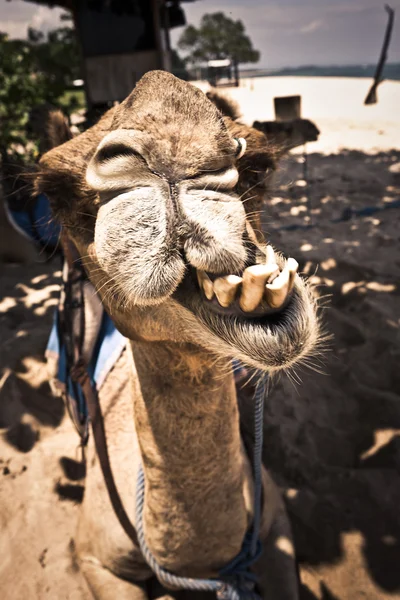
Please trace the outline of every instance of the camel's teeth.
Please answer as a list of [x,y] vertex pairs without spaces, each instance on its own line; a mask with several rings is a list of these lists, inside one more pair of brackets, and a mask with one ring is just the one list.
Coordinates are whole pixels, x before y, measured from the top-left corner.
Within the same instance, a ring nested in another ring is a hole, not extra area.
[[266,283],[271,283],[279,276],[280,272],[278,265],[274,263],[272,263],[267,265],[266,265],[270,270],[271,273],[268,278]]
[[276,264],[259,264],[248,267],[244,272],[243,277],[242,292],[239,302],[241,309],[246,312],[250,312],[256,308],[262,300],[266,283],[278,268]]
[[265,286],[265,297],[267,301],[271,308],[280,308],[285,301],[288,294],[289,288],[290,273],[287,263],[284,268],[280,274],[272,283]]
[[242,278],[235,275],[228,275],[223,277],[217,278],[214,282],[214,291],[219,303],[222,307],[226,307],[230,306],[235,299],[236,292],[239,286],[242,282]]
[[287,266],[289,270],[289,293],[291,292],[294,286],[294,283],[297,271],[299,266],[297,261],[293,258],[288,258],[287,262]]
[[208,300],[212,300],[213,296],[214,296],[213,283],[205,272],[200,270],[196,270],[198,282],[200,287],[204,292],[205,295]]
[[274,250],[272,246],[268,245],[267,245],[265,249],[266,257],[266,261],[265,259],[266,264],[275,264],[276,261],[275,256]]

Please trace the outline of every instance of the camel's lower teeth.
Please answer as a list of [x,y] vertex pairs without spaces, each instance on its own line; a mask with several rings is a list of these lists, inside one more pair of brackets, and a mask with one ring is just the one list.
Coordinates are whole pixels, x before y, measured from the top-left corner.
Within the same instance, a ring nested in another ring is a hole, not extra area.
[[265,287],[267,283],[279,274],[279,267],[275,264],[260,264],[248,267],[243,274],[243,279],[241,295],[239,301],[240,308],[245,312],[251,312],[259,305],[263,298]]
[[205,272],[200,270],[196,270],[198,282],[201,288],[204,292],[207,299],[210,300],[213,298],[214,294],[213,284],[206,273]]
[[253,265],[245,269],[242,277],[235,275],[227,275],[211,281],[206,272],[197,270],[197,276],[199,285],[208,300],[212,300],[215,295],[221,307],[227,308],[232,305],[238,296],[239,305],[242,311],[249,313],[253,311],[262,303],[267,304],[270,308],[277,309],[283,306],[293,288],[298,265],[296,260],[289,258],[281,272],[275,262],[272,247],[268,246],[266,254],[266,263]]
[[229,275],[215,279],[213,285],[214,291],[219,303],[223,307],[228,307],[234,302],[236,295],[238,289],[243,280],[241,277],[234,275]]
[[287,264],[282,271],[271,284],[267,284],[265,287],[265,297],[268,303],[271,308],[280,308],[283,304],[288,294],[289,288],[289,280],[290,276]]

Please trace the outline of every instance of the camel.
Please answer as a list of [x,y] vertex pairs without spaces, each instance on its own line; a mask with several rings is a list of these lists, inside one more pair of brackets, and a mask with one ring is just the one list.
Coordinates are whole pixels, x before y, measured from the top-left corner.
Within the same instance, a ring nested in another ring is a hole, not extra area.
[[[36,199],[29,196],[31,168],[26,166],[23,168],[21,160],[17,161],[15,157],[10,157],[4,149],[0,154],[0,262],[10,262],[31,264],[37,262],[44,262],[53,251],[47,240],[43,240],[43,246],[39,242],[40,235],[33,236],[17,224],[12,211],[20,211],[27,214],[27,221],[32,224],[34,208]],[[42,154],[53,146],[55,140],[69,140],[71,136],[67,121],[63,114],[48,104],[35,107],[30,113],[27,128],[38,141],[39,151]],[[43,125],[47,121],[47,127],[43,131]],[[45,217],[40,221],[45,223]]]
[[[275,147],[275,159],[280,158],[296,147],[318,140],[320,132],[314,123],[307,119],[298,118],[285,121],[255,121],[251,124],[253,128],[265,134],[271,147]],[[207,97],[215,104],[222,114],[230,118],[235,121],[240,121],[241,115],[238,103],[228,96],[223,95],[219,91],[212,89],[206,93]]]
[[262,122],[258,121],[253,122],[252,126],[256,129],[263,132],[271,142],[278,145],[284,152],[288,152],[296,147],[301,146],[309,142],[317,141],[320,133],[319,130],[313,122],[307,119],[298,118],[287,121],[266,121]]
[[10,221],[7,209],[6,201],[4,195],[3,189],[0,182],[0,262],[30,263],[35,262],[39,262],[43,260],[38,250],[31,241],[14,228]]
[[1,153],[0,162],[0,262],[30,263],[35,262],[40,262],[44,260],[39,251],[31,240],[22,232],[16,229],[13,225],[10,218],[8,202],[10,200],[15,204],[21,206],[26,206],[27,201],[20,189],[27,185],[22,183],[21,172],[22,168],[21,164],[14,164],[5,151]]
[[[111,465],[117,489],[131,521],[136,528],[135,490],[140,464],[143,468],[145,487],[143,522],[145,542],[156,562],[164,569],[183,577],[218,578],[220,570],[238,554],[254,514],[250,442],[241,438],[237,398],[231,364],[233,357],[255,370],[274,374],[293,366],[315,350],[321,333],[313,293],[296,272],[296,263],[260,242],[253,229],[249,187],[254,184],[257,197],[264,191],[266,170],[274,165],[273,151],[264,135],[224,117],[202,91],[166,72],[155,71],[145,74],[125,101],[109,110],[94,127],[43,155],[35,187],[49,197],[55,218],[62,224],[81,256],[86,271],[108,313],[121,333],[129,339],[128,349],[115,368],[114,379],[118,389],[99,393]],[[155,597],[171,598],[180,593],[157,584],[139,546],[126,535],[112,509],[91,439],[87,457],[87,481],[75,546],[76,558],[94,597],[99,600],[145,600]],[[263,599],[297,600],[298,584],[290,526],[278,489],[264,467],[262,519],[260,533],[264,551],[253,567],[258,577],[258,589]]]

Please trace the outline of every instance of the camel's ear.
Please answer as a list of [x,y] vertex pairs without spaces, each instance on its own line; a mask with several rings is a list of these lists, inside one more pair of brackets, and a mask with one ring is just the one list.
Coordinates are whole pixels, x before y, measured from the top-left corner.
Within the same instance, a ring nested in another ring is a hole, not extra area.
[[[266,170],[264,169],[274,170],[276,167],[276,162],[279,155],[279,149],[267,139],[264,133],[246,125],[225,117],[224,122],[230,134],[235,138],[242,138],[246,140],[246,151],[241,159],[242,163],[244,162],[249,163],[251,160],[255,169]],[[241,165],[239,160],[238,166],[240,170]]]
[[59,110],[52,110],[48,116],[46,131],[47,145],[49,149],[59,146],[73,138],[73,136],[66,116]]
[[229,97],[221,94],[221,93],[214,89],[212,89],[206,93],[207,98],[217,107],[223,116],[228,117],[233,120],[238,119],[241,115],[239,106],[236,101]]
[[246,146],[246,150],[238,155],[237,166],[239,173],[239,184],[244,190],[254,186],[264,188],[267,175],[276,169],[276,162],[279,155],[279,151],[273,144],[269,143],[265,135],[261,132],[253,128],[237,122],[233,122],[230,118],[225,118],[224,121],[230,134],[235,138],[245,140]]
[[49,198],[55,217],[61,211],[63,214],[74,211],[75,204],[93,200],[95,195],[86,182],[85,178],[87,165],[102,138],[110,131],[114,108],[105,114],[97,124],[83,133],[44,154],[39,163],[39,169],[35,183],[35,193],[44,193]]

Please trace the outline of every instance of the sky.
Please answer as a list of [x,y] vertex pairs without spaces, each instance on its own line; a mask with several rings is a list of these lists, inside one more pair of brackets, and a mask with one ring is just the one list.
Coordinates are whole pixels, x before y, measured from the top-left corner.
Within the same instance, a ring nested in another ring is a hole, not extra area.
[[[203,14],[221,11],[234,19],[241,19],[254,46],[262,54],[257,67],[266,68],[307,65],[342,65],[375,63],[379,55],[387,20],[383,0],[201,0],[186,2],[182,5],[186,14],[187,23],[198,25]],[[58,26],[61,10],[48,8],[18,0],[0,0],[0,31],[4,31],[12,37],[25,37],[28,25],[45,30]],[[389,58],[389,62],[400,62],[400,0],[389,0],[390,5],[397,11]],[[183,28],[172,30],[172,42],[175,46]]]

